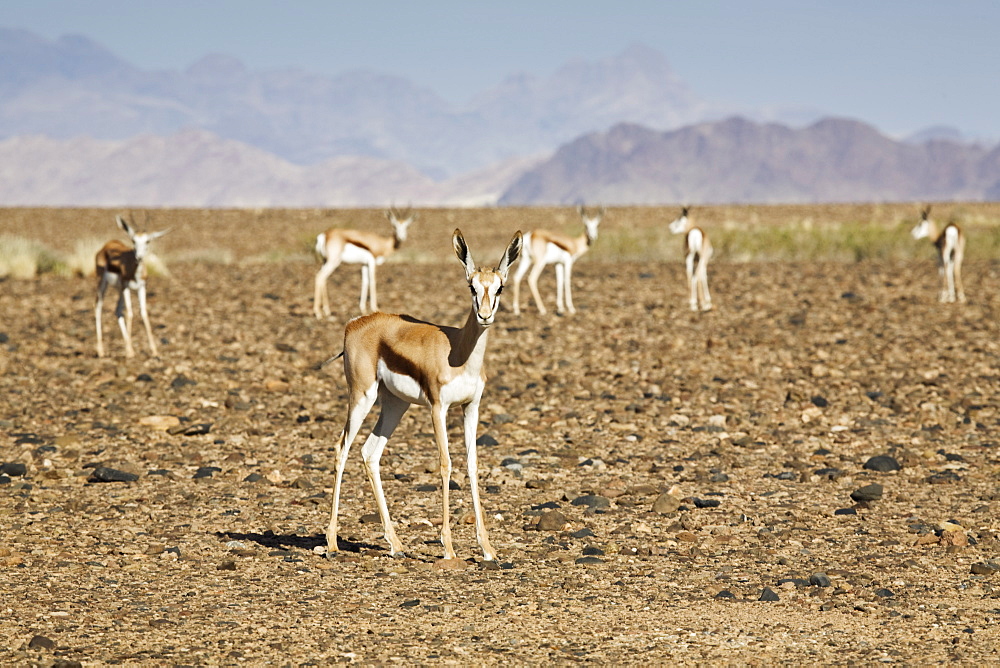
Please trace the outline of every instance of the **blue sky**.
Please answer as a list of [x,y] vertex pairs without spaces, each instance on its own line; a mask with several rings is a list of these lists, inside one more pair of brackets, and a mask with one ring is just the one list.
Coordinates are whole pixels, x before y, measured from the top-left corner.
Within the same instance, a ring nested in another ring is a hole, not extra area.
[[937,124],[952,125],[977,138],[999,138],[1000,100],[1000,3],[993,0],[800,0],[610,0],[405,1],[230,0],[3,0],[0,4],[0,26],[22,28],[52,39],[69,33],[87,35],[135,65],[147,69],[183,69],[210,52],[234,55],[255,70],[292,66],[328,75],[361,68],[403,76],[458,104],[519,71],[543,77],[573,59],[597,60],[613,55],[638,42],[664,52],[677,75],[701,98],[744,108],[806,107],[866,121],[893,135],[904,135]]

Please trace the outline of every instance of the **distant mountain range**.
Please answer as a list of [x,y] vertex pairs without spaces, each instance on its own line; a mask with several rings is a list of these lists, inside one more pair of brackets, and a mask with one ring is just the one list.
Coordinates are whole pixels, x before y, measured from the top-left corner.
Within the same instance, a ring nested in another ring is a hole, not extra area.
[[[458,108],[404,79],[368,71],[328,77],[292,69],[253,73],[231,56],[209,55],[183,71],[141,71],[86,37],[68,36],[52,42],[25,31],[0,29],[0,205],[205,206],[381,206],[393,201],[425,205],[533,204],[600,200],[609,203],[994,198],[1000,189],[995,151],[966,142],[951,128],[932,128],[905,141],[894,141],[860,122],[828,119],[798,130],[786,124],[760,122],[752,110],[724,109],[700,98],[675,76],[662,53],[640,45],[600,62],[572,62],[545,79],[517,74]],[[817,120],[816,111],[789,108],[771,117],[784,123]]]
[[720,203],[725,202],[787,203],[857,201],[976,200],[1000,198],[1000,147],[989,148],[938,139],[917,143],[893,141],[865,123],[843,119],[824,119],[800,130],[777,124],[758,124],[739,117],[718,122],[698,124],[663,133],[633,124],[619,124],[606,132],[587,134],[561,147],[550,159],[523,173],[501,197],[500,204],[573,203],[580,200],[640,204],[672,202]]

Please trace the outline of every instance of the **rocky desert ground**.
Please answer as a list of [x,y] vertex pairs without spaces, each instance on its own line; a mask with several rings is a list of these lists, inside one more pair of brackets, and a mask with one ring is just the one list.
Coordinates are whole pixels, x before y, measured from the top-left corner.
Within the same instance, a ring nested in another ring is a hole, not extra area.
[[[722,252],[709,270],[716,310],[702,314],[688,311],[678,237],[662,241],[672,253],[657,262],[612,257],[606,250],[622,229],[672,217],[673,210],[610,210],[593,255],[576,266],[574,316],[501,313],[486,356],[490,373],[479,428],[479,470],[497,562],[484,562],[473,533],[459,409],[449,419],[454,467],[451,519],[459,561],[441,561],[439,479],[428,411],[414,406],[389,442],[382,468],[390,508],[408,556],[389,557],[356,444],[345,477],[339,555],[323,556],[336,444],[345,416],[346,387],[339,362],[317,371],[315,365],[341,350],[344,322],[357,314],[358,268],[341,266],[330,283],[336,317],[322,322],[312,317],[310,238],[329,224],[357,223],[387,233],[379,212],[154,211],[147,225],[172,228],[159,248],[170,274],[150,278],[150,312],[161,354],[151,358],[136,319],[136,358],[127,360],[107,305],[108,358],[95,357],[92,278],[52,275],[0,282],[0,659],[3,665],[322,665],[337,663],[421,665],[652,664],[1000,664],[1000,261],[972,255],[965,270],[968,304],[939,304],[931,245],[913,259],[865,259],[859,262],[735,261]],[[575,232],[572,212],[538,209],[423,211],[405,247],[379,270],[380,306],[443,324],[461,325],[470,305],[462,269],[450,250],[450,231],[459,225],[479,263],[493,263],[514,229],[548,226]],[[26,235],[68,252],[75,238],[117,237],[112,210],[0,210],[0,233]],[[792,210],[760,208],[758,216],[797,215],[817,221],[860,211],[849,206]],[[891,215],[876,206],[870,215],[914,219],[916,208],[901,205]],[[552,269],[542,277],[542,294],[554,305]],[[726,211],[705,209],[708,222],[720,225]]]

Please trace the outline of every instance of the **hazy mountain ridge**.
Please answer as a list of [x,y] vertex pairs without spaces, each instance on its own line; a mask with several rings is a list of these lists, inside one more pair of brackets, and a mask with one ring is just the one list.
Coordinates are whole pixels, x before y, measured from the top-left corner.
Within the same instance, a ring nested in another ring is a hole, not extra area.
[[860,121],[827,118],[799,130],[775,123],[760,124],[741,118],[730,118],[719,122],[698,124],[665,133],[632,124],[619,124],[605,132],[587,134],[560,148],[549,160],[522,175],[501,198],[500,204],[571,203],[583,200],[616,203],[648,204],[672,202],[745,202],[892,201],[922,199],[990,199],[1000,192],[1000,150],[936,139],[919,144],[894,141]]
[[328,77],[294,69],[253,72],[234,57],[209,54],[183,71],[145,71],[134,67],[104,47],[81,36],[67,36],[51,42],[24,31],[0,29],[0,90],[6,99],[0,110],[0,138],[39,133],[63,140],[82,135],[103,139],[124,139],[143,133],[167,136],[192,126],[261,148],[297,164],[315,164],[336,156],[355,155],[406,161],[436,178],[468,172],[512,157],[546,152],[578,135],[626,120],[664,128],[703,119],[712,110],[673,74],[663,54],[638,45],[604,61],[570,63],[548,77],[517,76],[476,96],[467,106],[455,108],[433,92],[391,75],[356,70]]
[[468,206],[493,204],[516,177],[541,160],[537,157],[514,160],[437,183],[405,162],[353,156],[337,157],[312,166],[298,166],[260,149],[201,130],[188,130],[168,137],[142,135],[126,140],[100,140],[84,137],[60,141],[41,136],[22,136],[0,141],[0,205],[91,206],[250,207],[344,207],[383,206],[397,201],[420,205]]

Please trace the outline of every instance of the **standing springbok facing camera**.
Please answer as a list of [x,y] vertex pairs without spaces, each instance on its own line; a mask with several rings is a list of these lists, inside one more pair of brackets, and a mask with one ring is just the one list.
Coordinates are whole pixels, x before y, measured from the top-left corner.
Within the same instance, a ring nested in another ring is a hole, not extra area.
[[520,284],[525,274],[531,270],[528,280],[530,290],[539,312],[543,315],[547,312],[539,293],[537,283],[539,277],[546,265],[555,264],[557,294],[556,299],[556,313],[561,314],[566,310],[571,314],[577,313],[573,301],[571,284],[573,262],[587,252],[598,235],[598,227],[605,213],[603,205],[595,212],[589,212],[581,205],[577,209],[585,228],[585,233],[577,237],[570,237],[541,229],[534,230],[524,235],[524,248],[522,258],[514,277],[513,311],[515,315],[520,315],[520,306],[519,302]]
[[686,233],[685,242],[685,261],[687,278],[690,292],[690,307],[692,311],[708,311],[712,309],[712,303],[708,285],[707,272],[707,265],[713,254],[713,248],[706,233],[700,228],[692,225],[688,217],[689,207],[684,206],[678,218],[669,224],[669,231],[674,234],[681,234]]
[[393,226],[393,237],[389,238],[362,230],[330,228],[316,237],[315,251],[323,258],[323,264],[315,276],[314,313],[317,318],[331,315],[327,282],[334,270],[342,263],[361,264],[361,286],[360,309],[364,314],[370,288],[370,312],[377,311],[376,276],[376,266],[382,264],[407,238],[408,227],[418,216],[408,208],[402,213],[391,206],[384,214]]
[[130,291],[135,290],[138,297],[139,308],[152,356],[159,355],[148,317],[146,287],[147,270],[144,262],[152,241],[166,234],[167,230],[151,233],[137,233],[134,228],[134,222],[130,225],[120,214],[116,219],[117,224],[129,237],[133,244],[132,248],[117,240],[108,241],[98,252],[95,258],[96,277],[98,281],[95,310],[98,358],[105,355],[102,332],[102,311],[105,292],[109,286],[118,288],[119,294],[115,315],[125,343],[126,357],[133,357],[135,353],[131,341],[133,312],[131,304]]
[[939,301],[947,303],[966,302],[961,272],[966,240],[964,233],[956,223],[949,223],[939,234],[935,223],[929,217],[930,205],[921,212],[922,220],[911,232],[914,239],[930,238],[938,251],[939,271],[943,284]]
[[483,368],[489,330],[499,310],[500,296],[511,265],[522,251],[522,233],[516,232],[495,268],[476,268],[461,231],[455,230],[452,243],[465,271],[472,298],[471,312],[462,328],[435,325],[406,316],[378,312],[353,319],[345,327],[344,351],[333,359],[343,356],[349,399],[347,420],[339,441],[332,513],[326,534],[328,555],[338,550],[337,534],[341,483],[350,448],[376,399],[381,402],[381,414],[362,448],[365,471],[374,492],[385,535],[394,556],[404,551],[391,523],[380,476],[379,461],[387,442],[410,404],[429,406],[431,410],[433,429],[439,453],[443,516],[441,534],[445,560],[455,558],[449,523],[449,487],[451,471],[446,418],[450,405],[459,404],[464,407],[464,426],[468,476],[474,508],[477,538],[486,560],[494,560],[497,554],[489,542],[479,495],[476,441],[480,402],[486,378]]

